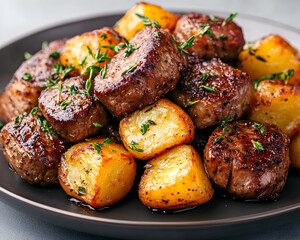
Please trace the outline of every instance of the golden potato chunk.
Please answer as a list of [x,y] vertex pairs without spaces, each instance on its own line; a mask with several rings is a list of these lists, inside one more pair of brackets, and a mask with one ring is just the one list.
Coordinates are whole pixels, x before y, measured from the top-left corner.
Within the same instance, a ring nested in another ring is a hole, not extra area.
[[109,139],[101,138],[97,138],[85,142],[79,143],[73,146],[62,156],[58,174],[60,183],[65,192],[70,196],[74,197],[94,207],[101,207],[110,205],[122,199],[130,190],[133,184],[136,173],[136,166],[134,158],[124,148],[121,144],[112,143]]
[[74,66],[79,72],[79,74],[83,75],[87,74],[86,71],[89,66],[94,65],[103,68],[108,61],[109,60],[102,61],[98,63],[94,64],[96,61],[95,56],[98,50],[104,55],[107,50],[106,57],[110,58],[114,56],[116,52],[109,48],[105,48],[108,46],[118,45],[122,40],[118,33],[110,28],[106,27],[101,29],[88,32],[78,36],[76,36],[66,41],[64,52],[60,56],[60,60],[63,66],[70,65]]
[[163,28],[167,28],[171,32],[172,32],[176,24],[179,17],[169,12],[158,6],[149,3],[139,2],[134,7],[127,11],[125,15],[117,22],[115,30],[119,32],[123,36],[128,39],[131,39],[134,35],[145,27],[142,20],[136,15],[136,13],[149,18],[150,21],[154,20],[160,24]]
[[298,133],[291,139],[290,148],[290,153],[291,165],[296,168],[299,169],[300,169],[300,132],[296,132]]
[[299,55],[298,51],[289,44],[285,39],[280,36],[276,35],[270,35],[256,42],[245,50],[240,53],[239,58],[241,62],[241,69],[249,74],[253,80],[258,79],[264,76],[269,75],[290,69],[294,69],[294,75],[289,81],[289,83],[300,83],[300,64]]
[[176,209],[189,208],[209,201],[212,197],[214,192],[204,168],[204,166],[200,156],[192,146],[182,145],[174,148],[148,162],[145,167],[146,169],[139,185],[139,196],[144,205],[159,209],[168,209],[172,210]]
[[128,117],[123,119],[120,123],[120,134],[123,144],[127,149],[135,158],[143,160],[150,159],[162,153],[168,149],[181,144],[190,143],[194,138],[195,128],[191,119],[182,109],[167,99],[161,99],[154,104],[144,108],[144,109],[136,111]]
[[261,81],[254,95],[253,102],[249,118],[255,121],[263,123],[270,123],[278,125],[288,136],[292,136],[296,132],[300,125],[300,87],[286,84],[282,81],[268,81]]

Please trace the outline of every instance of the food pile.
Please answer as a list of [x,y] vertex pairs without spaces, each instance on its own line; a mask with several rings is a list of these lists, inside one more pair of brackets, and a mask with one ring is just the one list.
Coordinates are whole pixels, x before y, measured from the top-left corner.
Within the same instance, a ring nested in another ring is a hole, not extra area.
[[0,97],[0,116],[7,124],[1,126],[0,142],[5,157],[21,178],[32,184],[46,186],[59,183],[66,193],[94,207],[101,207],[113,204],[124,198],[131,189],[136,177],[137,161],[144,163],[144,173],[141,177],[138,191],[140,200],[150,208],[169,210],[189,208],[209,201],[214,196],[214,190],[226,194],[234,199],[270,200],[278,198],[285,185],[291,160],[293,166],[300,169],[300,114],[300,64],[298,51],[279,35],[270,35],[252,43],[245,43],[242,30],[234,21],[237,14],[233,13],[225,19],[215,16],[196,13],[189,13],[179,16],[165,10],[158,6],[146,3],[138,3],[117,22],[114,29],[107,27],[82,34],[73,38],[54,41],[32,56],[26,52],[27,60],[22,63]]

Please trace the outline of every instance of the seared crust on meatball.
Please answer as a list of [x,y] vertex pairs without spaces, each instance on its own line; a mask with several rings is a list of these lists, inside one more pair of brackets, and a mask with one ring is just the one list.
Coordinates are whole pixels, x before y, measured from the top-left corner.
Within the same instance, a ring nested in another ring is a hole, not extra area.
[[[197,128],[201,129],[218,124],[224,119],[233,118],[238,119],[249,109],[252,97],[253,89],[249,75],[222,62],[218,59],[214,59],[207,61],[197,60],[192,58],[190,62],[188,74],[180,80],[175,90],[170,94],[170,98],[181,107],[189,114]],[[207,89],[208,85],[211,89]]]
[[[22,64],[15,73],[11,81],[4,91],[0,96],[0,117],[6,122],[10,121],[17,116],[25,112],[29,112],[33,107],[37,106],[38,102],[38,98],[41,92],[44,88],[46,78],[55,78],[55,76],[52,76],[53,70],[53,65],[59,62],[58,58],[50,57],[49,58],[49,54],[56,52],[61,52],[64,46],[64,40],[58,40],[50,43],[48,47],[44,50],[41,50],[37,53],[30,59],[22,63]],[[26,80],[22,79],[24,76],[24,74],[30,74],[30,77],[25,78]]]
[[204,151],[204,161],[209,176],[216,185],[225,190],[235,198],[242,199],[270,199],[278,197],[278,193],[282,191],[284,187],[288,173],[290,163],[288,146],[289,142],[288,138],[276,125],[268,124],[261,124],[250,121],[240,121],[236,122],[228,123],[224,126],[219,126],[210,137]]
[[175,42],[167,29],[160,29],[156,27],[147,27],[138,33],[130,40],[130,44],[134,45],[137,49],[126,58],[125,53],[126,49],[121,50],[118,54],[114,56],[108,65],[105,79],[102,79],[100,75],[95,78],[95,93],[100,100],[115,117],[125,116],[137,109],[141,108],[146,105],[153,103],[175,87],[181,75],[187,66],[187,58],[185,54],[178,50]]
[[94,134],[104,126],[107,124],[107,114],[102,104],[97,100],[93,94],[87,95],[79,92],[85,90],[85,82],[81,76],[77,77],[73,77],[64,81],[63,88],[59,97],[59,91],[55,85],[52,89],[47,89],[43,91],[38,101],[40,110],[45,117],[51,124],[56,131],[65,139],[70,142],[76,142],[86,138]]
[[61,156],[68,148],[68,144],[51,130],[51,126],[47,122],[40,114],[34,116],[30,114],[27,116],[18,118],[16,122],[13,121],[5,125],[0,132],[0,142],[4,155],[7,160],[20,176],[23,179],[32,184],[43,186],[49,185],[57,183],[58,166]]
[[205,26],[209,25],[211,27],[207,30],[213,32],[213,37],[209,34],[202,34],[196,37],[194,41],[194,46],[186,49],[188,52],[193,54],[201,58],[209,59],[217,57],[227,62],[231,61],[237,58],[238,55],[245,43],[242,30],[237,24],[231,21],[223,25],[224,19],[217,17],[218,21],[212,21],[209,16],[197,13],[189,13],[183,15],[178,21],[176,25],[175,29],[173,33],[176,38],[179,42],[185,42],[191,37],[202,31]]

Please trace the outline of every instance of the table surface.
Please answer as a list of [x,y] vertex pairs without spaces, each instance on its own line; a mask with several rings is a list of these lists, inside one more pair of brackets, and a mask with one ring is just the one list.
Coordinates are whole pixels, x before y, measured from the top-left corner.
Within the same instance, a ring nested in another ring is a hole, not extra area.
[[[24,1],[20,0],[1,0],[0,5],[0,47],[4,46],[8,43],[23,36],[36,31],[68,21],[96,16],[108,12],[124,11],[135,4],[138,0],[114,0],[113,5],[110,1],[88,0],[68,0],[64,1],[60,0],[28,0]],[[166,8],[174,8],[187,7],[201,11],[201,9],[244,13],[271,19],[299,28],[300,15],[298,13],[300,6],[300,1],[296,0],[268,0],[264,1],[258,0],[247,1],[237,0],[212,0],[208,1],[202,0],[159,0],[151,1],[147,1],[160,5]],[[0,233],[1,239],[11,240],[20,239],[28,239],[32,240],[41,239],[49,240],[69,239],[78,240],[95,239],[100,240],[105,239],[99,237],[73,231],[66,229],[47,223],[42,220],[20,212],[6,205],[0,201]],[[234,236],[229,239],[243,239],[247,240],[266,239],[300,239],[300,222],[296,222],[283,225],[279,228],[267,230],[250,234],[246,236]]]

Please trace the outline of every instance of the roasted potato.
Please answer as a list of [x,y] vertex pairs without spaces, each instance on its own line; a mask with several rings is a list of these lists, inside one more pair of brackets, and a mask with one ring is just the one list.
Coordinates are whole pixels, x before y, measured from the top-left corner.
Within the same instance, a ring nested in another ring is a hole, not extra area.
[[122,145],[111,142],[109,139],[101,138],[97,138],[85,142],[79,143],[71,147],[62,157],[58,173],[60,185],[68,195],[76,198],[94,207],[101,207],[110,205],[122,199],[129,191],[133,184],[136,173],[136,166],[134,158],[126,151]]
[[296,168],[299,169],[300,169],[300,131],[298,131],[291,140],[290,147],[290,153],[291,165]]
[[291,137],[297,130],[300,125],[300,87],[292,85],[286,84],[282,81],[270,81],[269,80],[260,82],[257,89],[254,94],[254,97],[249,118],[256,121],[263,123],[270,123],[278,125],[287,135]]
[[181,144],[190,143],[194,138],[195,128],[191,119],[182,109],[167,99],[161,99],[154,104],[136,111],[128,117],[123,119],[120,123],[120,134],[123,144],[127,149],[135,158],[143,160],[150,159],[162,153],[168,149]]
[[[76,36],[66,41],[64,52],[60,56],[60,60],[63,66],[72,65],[78,70],[79,74],[84,75],[86,74],[86,70],[88,66],[93,65],[103,68],[108,61],[108,60],[95,64],[95,56],[97,53],[98,49],[100,49],[100,53],[104,54],[107,51],[106,57],[112,57],[117,53],[111,49],[106,47],[109,46],[118,45],[122,40],[118,33],[110,28],[106,27],[101,29],[88,32],[78,36]],[[91,51],[90,53],[89,48]]]
[[290,69],[294,69],[294,75],[289,81],[289,83],[300,83],[300,64],[299,55],[298,51],[294,48],[284,39],[280,36],[276,35],[270,35],[256,42],[251,46],[245,47],[245,50],[240,53],[239,58],[241,62],[241,69],[249,74],[253,80],[258,79],[271,74],[276,73]]
[[117,22],[115,29],[117,31],[123,36],[129,40],[138,32],[145,27],[142,20],[135,13],[148,17],[151,21],[154,20],[158,22],[162,27],[168,29],[172,32],[176,24],[179,17],[169,12],[158,6],[149,3],[139,2],[134,7],[127,11],[125,15]]
[[159,209],[168,209],[172,210],[176,209],[189,208],[209,201],[212,197],[214,192],[203,165],[200,155],[196,152],[192,146],[182,145],[174,148],[148,162],[145,166],[146,169],[141,179],[139,186],[139,197],[146,206]]

